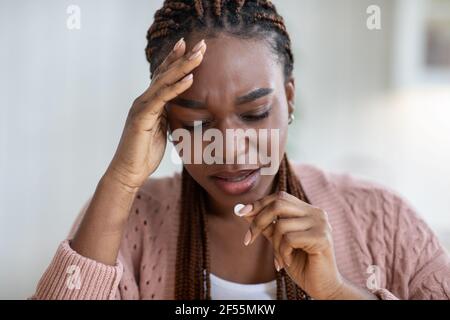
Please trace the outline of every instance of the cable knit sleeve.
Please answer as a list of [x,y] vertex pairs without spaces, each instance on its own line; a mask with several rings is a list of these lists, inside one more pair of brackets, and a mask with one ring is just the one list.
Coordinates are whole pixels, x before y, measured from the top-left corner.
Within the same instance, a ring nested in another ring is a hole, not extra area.
[[396,239],[396,256],[394,259],[396,266],[396,273],[397,285],[409,299],[450,299],[450,261],[449,254],[441,244],[436,236],[420,216],[414,210],[408,202],[396,196],[393,197],[398,201],[399,214],[398,215],[398,235]]
[[402,197],[396,192],[381,185],[352,177],[348,175],[333,175],[333,181],[343,199],[347,209],[348,215],[355,224],[355,236],[358,241],[361,254],[361,264],[365,266],[376,265],[381,271],[380,287],[375,289],[374,293],[381,299],[450,299],[450,263],[449,254],[441,244],[437,237],[408,201]]
[[149,197],[145,190],[140,190],[132,206],[127,225],[124,231],[117,260],[115,265],[107,265],[80,255],[70,247],[70,242],[84,216],[90,200],[83,207],[74,223],[68,236],[59,246],[50,264],[38,283],[37,288],[31,299],[84,300],[140,299],[139,278],[139,267],[142,255],[142,234],[136,225],[143,225],[141,216],[146,214],[149,201],[143,201]]
[[65,240],[59,246],[52,261],[39,282],[35,293],[31,299],[56,300],[75,300],[112,299],[116,298],[118,284],[122,276],[123,266],[119,260],[115,266],[109,266],[87,258],[78,254],[70,246],[69,240]]

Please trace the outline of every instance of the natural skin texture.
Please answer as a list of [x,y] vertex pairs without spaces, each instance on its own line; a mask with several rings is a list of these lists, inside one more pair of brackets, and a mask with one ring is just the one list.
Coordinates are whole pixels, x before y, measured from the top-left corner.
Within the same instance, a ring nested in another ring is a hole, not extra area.
[[[183,123],[190,123],[197,119],[209,121],[204,129],[213,127],[220,130],[231,129],[280,129],[280,135],[278,159],[281,160],[284,153],[288,127],[288,117],[294,110],[294,79],[285,82],[282,72],[282,66],[277,63],[264,41],[247,41],[221,35],[217,38],[207,40],[207,52],[202,63],[194,72],[194,83],[180,98],[198,101],[206,105],[205,109],[195,109],[182,107],[173,102],[168,103],[168,117],[171,130],[183,127]],[[203,165],[187,164],[186,168],[190,174],[209,194],[214,207],[214,212],[227,216],[237,202],[248,203],[256,200],[267,194],[273,181],[274,175],[262,176],[259,184],[252,192],[236,197],[225,194],[212,183],[208,176],[224,169],[223,165]],[[269,88],[274,89],[272,93],[246,104],[236,106],[234,99],[258,88]],[[272,107],[271,111],[268,117],[259,121],[248,122],[241,116],[256,114],[260,108],[268,105]],[[201,39],[193,38],[194,43]],[[274,166],[279,166],[279,161]],[[269,140],[269,152],[271,143]]]
[[[280,130],[280,141],[279,160],[283,154],[287,135],[289,114],[294,110],[294,79],[283,79],[282,66],[278,64],[264,41],[250,41],[222,35],[201,42],[201,36],[192,35],[190,39],[180,42],[158,69],[149,87],[132,105],[115,155],[97,188],[69,248],[65,246],[59,254],[69,254],[73,261],[89,258],[90,271],[95,272],[97,266],[107,273],[110,282],[97,280],[95,289],[102,288],[107,297],[114,297],[121,274],[115,267],[127,228],[130,213],[139,208],[133,208],[138,192],[157,168],[165,151],[167,129],[174,130],[194,120],[207,118],[211,126],[222,130],[226,128],[263,128]],[[210,181],[210,176],[223,168],[217,165],[185,165],[189,173],[208,193],[209,229],[211,260],[211,272],[227,280],[245,283],[265,282],[274,279],[275,269],[284,267],[294,281],[316,299],[371,299],[376,298],[372,293],[343,276],[338,267],[327,210],[319,206],[309,205],[288,194],[270,194],[274,176],[260,176],[252,191],[240,196],[225,195]],[[235,98],[255,88],[272,88],[272,93],[250,103],[237,106],[234,102]],[[270,104],[272,109],[266,118],[249,122],[242,114],[255,113],[261,106]],[[245,218],[232,214],[235,203],[252,204],[253,210]],[[193,110],[179,105],[174,99],[179,97],[203,103],[206,108]],[[136,256],[140,261],[144,261],[145,252],[137,250],[137,243],[122,254]],[[124,281],[123,291],[141,292],[138,284],[130,281],[129,275]],[[62,276],[51,272],[41,284],[47,286]],[[248,246],[244,246],[245,235],[250,226],[251,240]],[[136,268],[136,261],[132,260],[126,269]],[[274,227],[271,223],[275,217],[280,217],[279,221]],[[50,295],[41,294],[36,297],[52,297],[52,293],[42,290]],[[85,290],[92,290],[91,283],[85,283]],[[140,243],[150,240],[142,238]],[[141,230],[136,226],[136,234]]]

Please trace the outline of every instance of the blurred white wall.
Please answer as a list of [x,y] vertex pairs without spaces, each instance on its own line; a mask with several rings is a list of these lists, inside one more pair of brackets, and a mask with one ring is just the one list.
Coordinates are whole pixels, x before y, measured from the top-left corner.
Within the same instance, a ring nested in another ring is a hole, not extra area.
[[[41,0],[0,1],[0,299],[25,298],[33,293],[36,283],[50,261],[58,244],[65,236],[79,209],[94,190],[96,184],[109,162],[117,145],[128,109],[133,101],[148,85],[148,66],[144,56],[145,36],[156,9],[160,7],[162,0],[121,1],[117,0]],[[290,157],[298,161],[312,163],[329,170],[349,172],[382,183],[395,189],[411,201],[444,241],[448,241],[450,230],[450,203],[448,196],[450,189],[450,101],[448,84],[420,90],[410,89],[395,90],[392,82],[396,12],[396,1],[388,0],[279,0],[274,2],[284,16],[292,37],[296,58],[297,109],[289,143]],[[366,28],[366,8],[373,3],[382,8],[382,30],[370,31]],[[74,4],[81,8],[81,30],[71,30],[66,27],[67,7]],[[165,175],[176,169],[167,157],[156,174]]]

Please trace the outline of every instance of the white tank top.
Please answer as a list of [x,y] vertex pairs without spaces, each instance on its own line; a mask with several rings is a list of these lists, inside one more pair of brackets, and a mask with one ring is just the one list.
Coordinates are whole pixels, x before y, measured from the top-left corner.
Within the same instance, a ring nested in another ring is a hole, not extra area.
[[211,299],[216,300],[234,300],[232,299],[241,300],[276,300],[276,292],[277,288],[276,283],[276,279],[268,282],[255,284],[243,284],[229,281],[218,277],[210,273],[211,289]]

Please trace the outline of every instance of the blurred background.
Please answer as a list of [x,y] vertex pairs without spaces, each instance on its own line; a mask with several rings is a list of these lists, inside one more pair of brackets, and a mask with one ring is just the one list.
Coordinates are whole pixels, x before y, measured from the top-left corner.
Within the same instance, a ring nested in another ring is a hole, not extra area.
[[[59,243],[66,235],[76,215],[91,194],[114,153],[131,103],[149,84],[148,66],[144,55],[145,35],[162,0],[70,0],[0,0],[0,299],[27,298],[33,293],[37,282],[52,258]],[[345,172],[383,184],[397,191],[411,203],[439,236],[443,243],[450,249],[450,0],[274,0],[284,18],[293,40],[297,94],[296,119],[290,130],[289,148],[290,158],[298,162],[310,163],[334,172]],[[180,168],[170,161],[168,153],[156,175],[166,175]],[[79,15],[79,25],[71,19]]]

